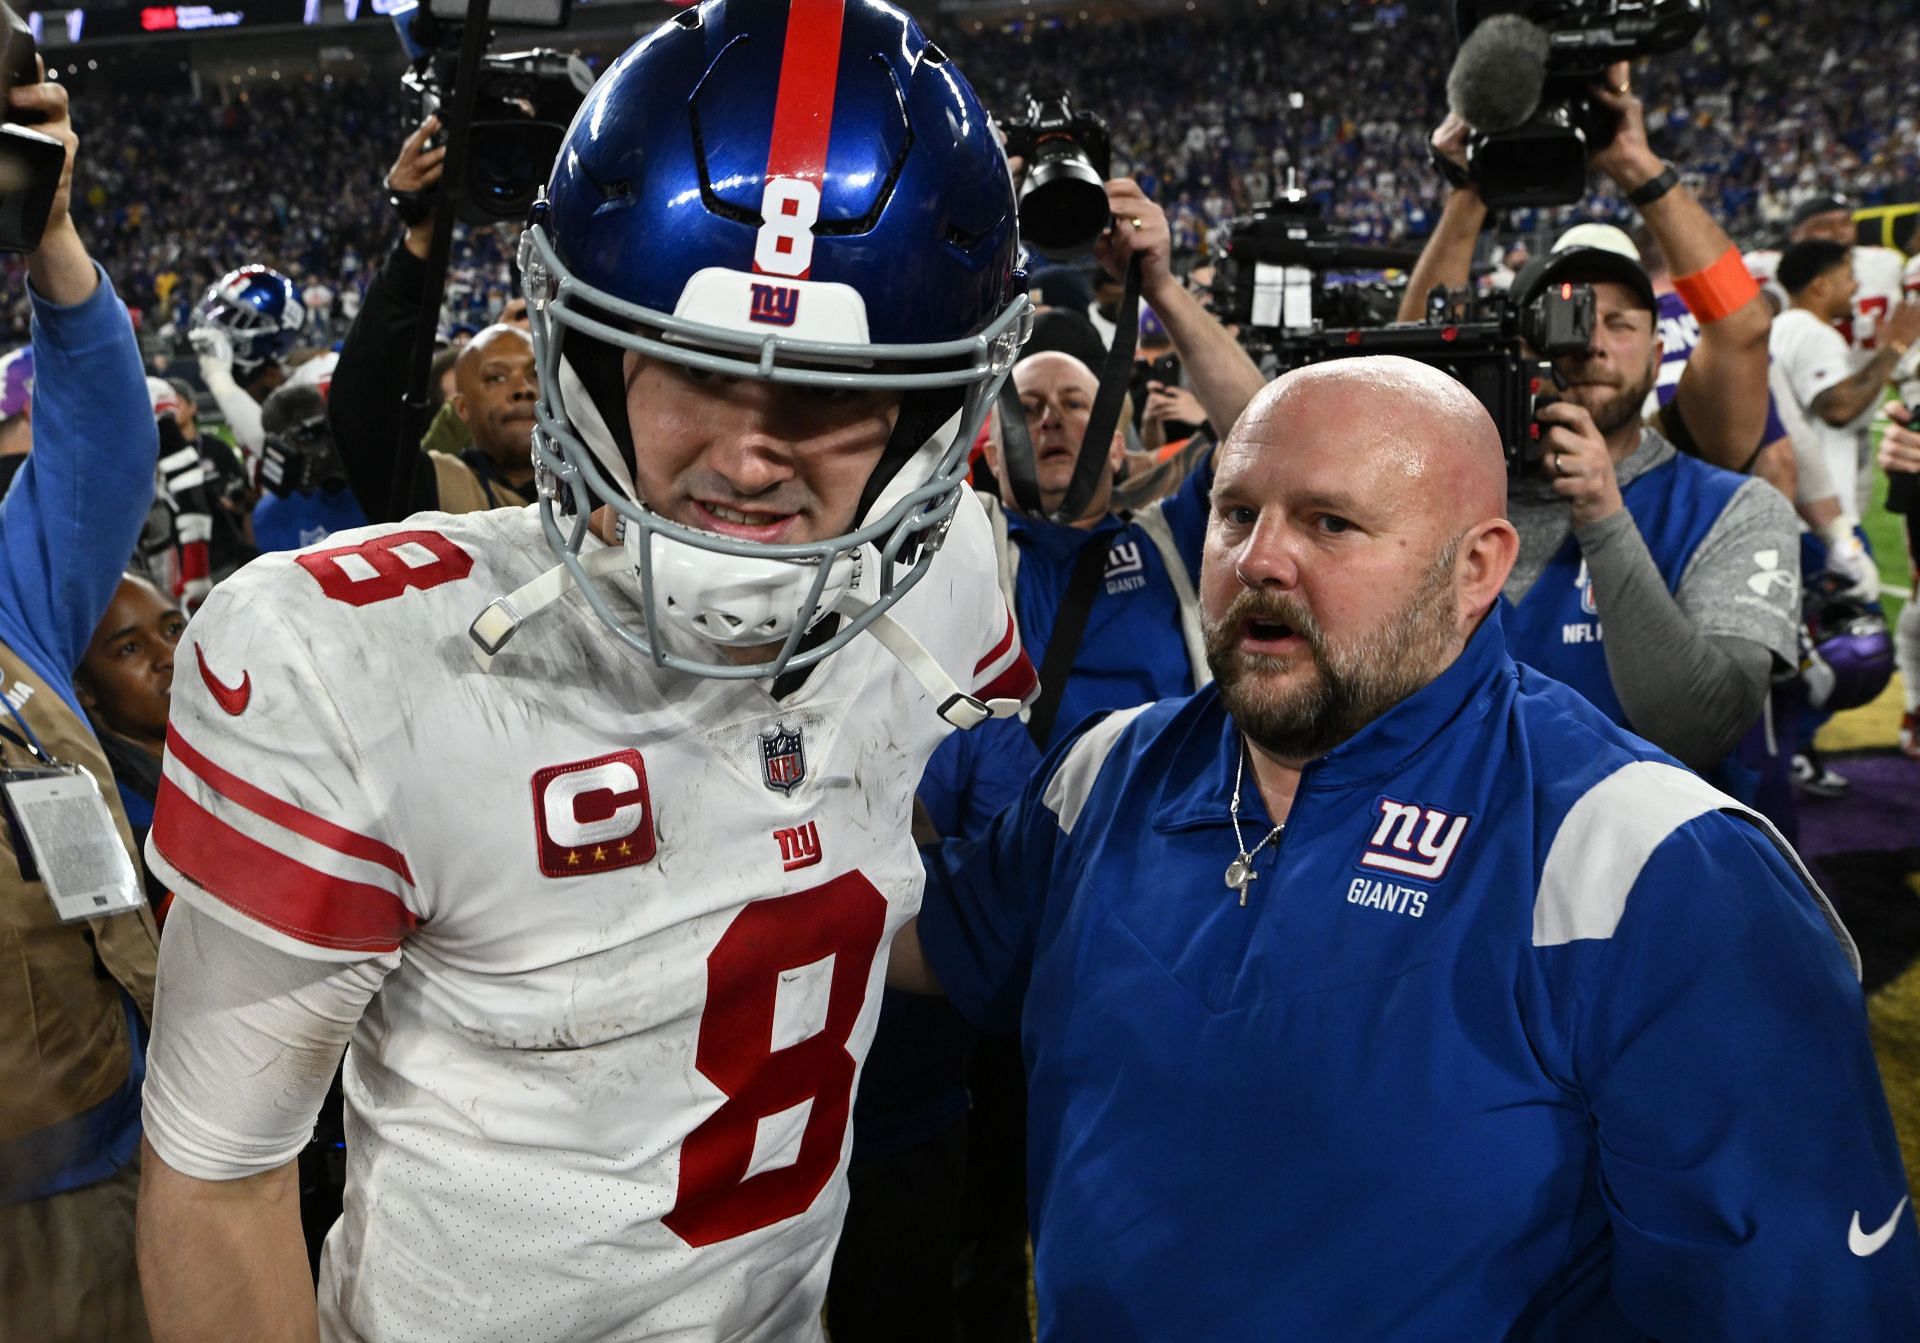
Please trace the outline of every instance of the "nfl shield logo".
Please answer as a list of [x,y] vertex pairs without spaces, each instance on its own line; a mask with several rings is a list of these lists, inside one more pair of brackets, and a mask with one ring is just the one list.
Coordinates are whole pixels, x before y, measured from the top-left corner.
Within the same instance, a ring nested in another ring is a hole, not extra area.
[[767,787],[789,795],[805,778],[806,766],[801,729],[782,723],[761,732],[760,737],[764,781]]

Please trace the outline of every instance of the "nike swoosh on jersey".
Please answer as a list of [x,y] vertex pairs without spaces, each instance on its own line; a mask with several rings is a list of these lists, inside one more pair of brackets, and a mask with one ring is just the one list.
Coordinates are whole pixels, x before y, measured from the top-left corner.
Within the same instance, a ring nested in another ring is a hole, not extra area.
[[202,648],[196,640],[195,651],[201,676],[216,702],[229,715],[238,716],[244,712],[250,700],[250,674],[244,671],[239,685],[230,687],[220,682],[211,671]]
[[1869,1234],[1863,1232],[1858,1211],[1854,1212],[1848,1235],[1848,1247],[1855,1256],[1864,1258],[1875,1254],[1890,1240],[1896,1228],[1900,1216],[1909,1201],[1904,1195],[1891,1215],[1881,1227]]

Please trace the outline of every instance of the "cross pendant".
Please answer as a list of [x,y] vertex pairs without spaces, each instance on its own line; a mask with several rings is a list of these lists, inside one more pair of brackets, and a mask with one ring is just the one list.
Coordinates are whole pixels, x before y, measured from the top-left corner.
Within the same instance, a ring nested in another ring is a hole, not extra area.
[[1229,888],[1237,892],[1239,907],[1245,907],[1247,902],[1247,890],[1250,883],[1257,878],[1257,873],[1252,870],[1250,855],[1243,855],[1231,863],[1225,873],[1225,881]]

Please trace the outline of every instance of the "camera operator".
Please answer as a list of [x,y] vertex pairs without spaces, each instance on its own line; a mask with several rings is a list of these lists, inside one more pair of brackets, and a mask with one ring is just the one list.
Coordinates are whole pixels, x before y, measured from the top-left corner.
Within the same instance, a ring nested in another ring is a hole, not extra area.
[[[406,224],[405,234],[376,273],[341,350],[327,404],[333,439],[355,497],[369,520],[391,520],[393,479],[402,465],[394,441],[396,415],[408,390],[410,359],[434,223],[423,198],[438,187],[444,167],[445,146],[426,146],[441,124],[430,115],[407,137],[386,181]],[[532,403],[537,391],[530,340],[520,327],[500,325],[479,333],[453,364],[457,391],[451,402],[471,433],[471,445],[457,455],[435,450],[427,454],[431,469],[412,471],[412,492],[400,516],[421,511],[471,512],[496,507],[521,507],[530,502]]]
[[[72,682],[146,517],[158,451],[155,422],[129,315],[78,236],[68,211],[75,138],[62,85],[35,82],[8,91],[10,110],[44,115],[40,130],[65,145],[66,161],[40,243],[27,259],[35,377],[32,415],[34,444],[0,507],[0,742],[10,790],[77,768],[99,787],[98,801],[64,813],[70,844],[34,857],[12,822],[0,830],[0,1018],[6,1025],[0,1065],[0,1337],[50,1343],[144,1340],[148,1335],[133,1252],[140,1094],[157,956],[157,927],[138,890],[139,862],[107,761],[85,718]],[[67,921],[73,908],[54,904],[60,886],[104,912]],[[93,905],[98,872],[110,873],[112,897]]]
[[1515,282],[1516,299],[1527,304],[1552,284],[1590,284],[1597,316],[1588,349],[1553,361],[1567,391],[1540,411],[1543,474],[1514,482],[1510,514],[1521,537],[1520,557],[1504,589],[1514,608],[1505,624],[1514,657],[1573,686],[1606,713],[1738,796],[1753,796],[1758,781],[1729,754],[1760,715],[1774,672],[1797,666],[1797,524],[1785,499],[1771,486],[1683,454],[1640,414],[1656,380],[1660,351],[1654,290],[1643,269],[1627,256],[1603,249],[1576,247],[1540,258]]
[[[1679,179],[1677,170],[1654,154],[1648,142],[1642,104],[1630,89],[1628,63],[1618,62],[1592,90],[1593,99],[1617,118],[1618,129],[1611,143],[1591,156],[1591,167],[1606,176],[1637,209],[1675,276],[1674,283],[1703,329],[1670,404],[1656,417],[1663,435],[1681,449],[1732,470],[1746,469],[1763,439],[1766,423],[1768,308],[1732,242]],[[1475,243],[1489,213],[1477,188],[1465,180],[1466,148],[1471,128],[1451,114],[1432,136],[1433,155],[1453,185],[1436,228],[1413,272],[1398,315],[1402,321],[1420,320],[1433,287],[1463,288],[1468,282]]]
[[295,549],[316,543],[332,533],[366,525],[366,520],[348,485],[328,425],[326,400],[314,387],[284,386],[270,396],[261,411],[266,438],[261,469],[262,495],[253,512],[253,535],[262,552]]

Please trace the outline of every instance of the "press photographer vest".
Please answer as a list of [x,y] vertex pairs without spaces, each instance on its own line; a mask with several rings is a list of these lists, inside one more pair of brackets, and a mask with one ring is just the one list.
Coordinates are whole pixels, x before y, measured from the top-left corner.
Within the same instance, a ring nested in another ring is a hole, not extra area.
[[[1614,722],[1632,730],[1612,682],[1605,655],[1604,632],[1584,558],[1577,539],[1570,533],[1518,604],[1501,599],[1508,649],[1514,658],[1572,687]],[[1692,558],[1747,478],[1715,468],[1678,452],[1622,487],[1621,496],[1670,594],[1676,592]]]
[[[22,880],[11,832],[0,824],[0,1021],[7,1023],[0,1045],[0,1203],[82,1187],[126,1164],[138,1139],[139,1085],[144,1069],[136,1038],[152,1017],[159,931],[150,908],[69,925],[59,922],[42,882]],[[55,759],[84,767],[98,783],[122,843],[142,869],[110,769],[94,735],[68,703],[9,647],[0,642],[0,687]],[[30,764],[28,753],[8,741],[3,750],[9,768]],[[12,728],[12,716],[0,712],[0,724]]]

